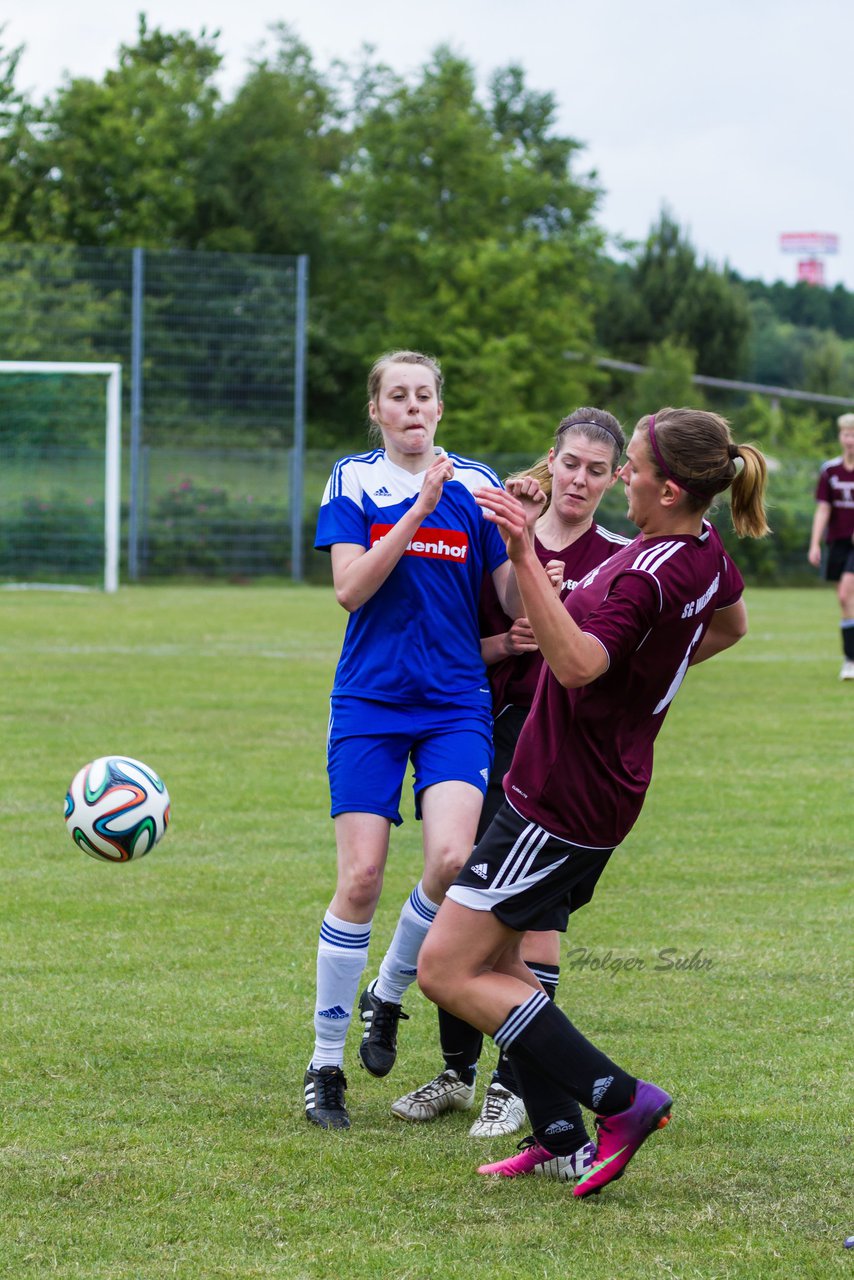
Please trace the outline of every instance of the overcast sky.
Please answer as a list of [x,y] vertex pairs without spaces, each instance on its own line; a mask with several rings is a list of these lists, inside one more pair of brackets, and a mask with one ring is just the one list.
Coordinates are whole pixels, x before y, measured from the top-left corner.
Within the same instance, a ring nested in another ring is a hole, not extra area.
[[827,231],[839,235],[840,253],[825,258],[825,280],[854,289],[854,170],[852,159],[854,0],[607,0],[279,0],[74,0],[0,0],[4,47],[26,46],[16,83],[38,99],[57,89],[65,74],[98,78],[115,63],[119,43],[133,43],[139,9],[164,30],[221,31],[218,48],[226,56],[222,88],[228,96],[243,78],[273,22],[287,21],[311,49],[320,69],[337,57],[352,62],[364,42],[401,74],[414,74],[437,45],[445,42],[475,65],[481,85],[497,67],[520,62],[531,89],[553,92],[559,105],[558,128],[584,144],[575,172],[596,171],[604,193],[598,217],[610,234],[642,240],[665,202],[703,255],[746,276],[795,281],[797,258],[779,252],[780,232]]

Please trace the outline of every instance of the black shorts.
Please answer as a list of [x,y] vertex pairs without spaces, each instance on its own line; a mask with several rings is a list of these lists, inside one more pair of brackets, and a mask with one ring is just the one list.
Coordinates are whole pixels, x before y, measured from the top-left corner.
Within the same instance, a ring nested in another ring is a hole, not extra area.
[[835,582],[839,581],[843,573],[854,573],[854,543],[849,539],[837,539],[827,544],[824,561],[824,576],[826,580]]
[[494,755],[493,762],[476,837],[476,841],[482,838],[496,814],[505,802],[503,779],[511,765],[517,742],[528,713],[529,708],[507,704],[496,717],[493,728],[493,741]]
[[447,894],[450,899],[474,910],[489,911],[516,931],[555,929],[565,933],[570,913],[589,902],[613,849],[580,846],[554,836],[522,816],[506,800]]

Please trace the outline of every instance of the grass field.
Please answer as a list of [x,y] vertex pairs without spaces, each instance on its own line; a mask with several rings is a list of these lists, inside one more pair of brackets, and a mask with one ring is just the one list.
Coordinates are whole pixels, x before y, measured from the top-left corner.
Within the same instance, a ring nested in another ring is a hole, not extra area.
[[[470,1140],[471,1115],[452,1115],[429,1127],[406,1126],[389,1116],[390,1101],[438,1071],[433,1010],[413,991],[395,1074],[378,1082],[356,1068],[356,1034],[347,1048],[352,1131],[327,1135],[307,1126],[302,1109],[302,1075],[311,1048],[315,938],[335,877],[324,763],[326,700],[345,619],[327,589],[176,587],[123,590],[117,595],[0,594],[0,872],[3,890],[0,1187],[0,1277],[142,1280],[280,1277],[295,1280],[427,1280],[436,1277],[720,1280],[851,1276],[851,1177],[851,873],[853,685],[840,685],[836,604],[831,590],[752,591],[750,636],[735,651],[690,673],[660,737],[656,778],[643,816],[568,938],[558,1000],[622,1065],[667,1087],[676,1099],[673,1123],[645,1147],[624,1179],[591,1202],[576,1203],[565,1186],[538,1179],[496,1182],[475,1176],[476,1164],[511,1152],[515,1139]],[[117,751],[138,756],[163,773],[173,798],[173,824],[163,844],[138,864],[104,866],[75,849],[61,822],[65,789],[74,771],[92,757]],[[378,962],[404,896],[419,875],[418,832],[410,819],[396,836],[373,938],[372,965]]]

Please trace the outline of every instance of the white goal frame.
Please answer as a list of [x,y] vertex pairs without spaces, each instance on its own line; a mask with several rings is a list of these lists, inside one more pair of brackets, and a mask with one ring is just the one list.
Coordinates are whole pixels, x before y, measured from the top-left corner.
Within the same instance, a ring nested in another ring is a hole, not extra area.
[[119,578],[121,465],[121,363],[0,360],[0,373],[62,374],[106,377],[105,493],[104,560],[104,591],[110,593],[117,592]]

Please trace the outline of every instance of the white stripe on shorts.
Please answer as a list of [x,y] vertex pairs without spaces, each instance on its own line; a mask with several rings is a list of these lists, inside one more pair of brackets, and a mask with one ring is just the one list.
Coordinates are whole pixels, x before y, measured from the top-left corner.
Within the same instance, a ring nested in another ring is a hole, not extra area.
[[507,857],[492,880],[491,888],[508,887],[524,877],[529,870],[539,851],[549,838],[549,833],[534,823],[529,823],[516,841]]

